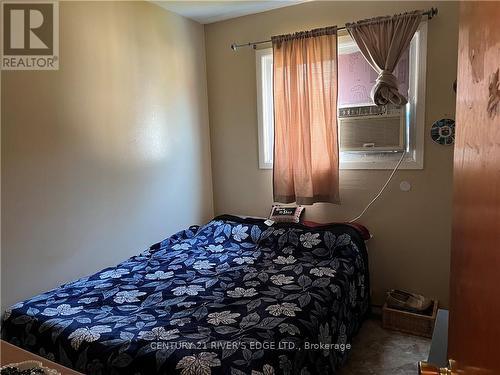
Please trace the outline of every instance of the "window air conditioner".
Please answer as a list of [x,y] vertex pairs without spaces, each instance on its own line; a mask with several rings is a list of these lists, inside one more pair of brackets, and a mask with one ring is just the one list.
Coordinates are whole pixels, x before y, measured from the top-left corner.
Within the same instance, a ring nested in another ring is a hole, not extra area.
[[394,105],[378,106],[367,106],[347,107],[339,108],[339,115],[338,119],[340,143],[340,151],[382,152],[387,151],[403,151],[405,148],[405,112],[404,107],[399,107]]

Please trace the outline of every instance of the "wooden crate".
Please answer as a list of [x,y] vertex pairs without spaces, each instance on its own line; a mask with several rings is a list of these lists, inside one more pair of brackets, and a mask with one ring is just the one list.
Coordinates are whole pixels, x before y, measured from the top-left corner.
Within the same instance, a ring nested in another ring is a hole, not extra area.
[[387,307],[387,304],[384,304],[382,314],[382,324],[383,328],[425,337],[432,338],[432,335],[437,314],[438,306],[438,301],[433,301],[432,315],[423,315],[394,309]]

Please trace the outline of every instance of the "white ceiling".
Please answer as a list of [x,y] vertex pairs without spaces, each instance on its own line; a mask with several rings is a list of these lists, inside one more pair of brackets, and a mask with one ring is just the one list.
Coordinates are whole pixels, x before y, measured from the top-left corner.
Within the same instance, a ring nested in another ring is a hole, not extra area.
[[263,1],[213,1],[209,0],[201,1],[174,1],[164,0],[162,1],[152,1],[162,7],[173,12],[201,23],[206,24],[251,14],[263,12],[269,10],[293,5],[310,0],[285,0]]

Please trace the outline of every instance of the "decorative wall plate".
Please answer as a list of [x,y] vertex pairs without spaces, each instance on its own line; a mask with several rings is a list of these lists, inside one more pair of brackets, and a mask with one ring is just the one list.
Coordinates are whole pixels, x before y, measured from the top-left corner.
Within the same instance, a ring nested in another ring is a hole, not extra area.
[[450,145],[454,143],[455,137],[455,120],[451,119],[441,119],[433,123],[431,130],[431,137],[436,143],[444,145]]

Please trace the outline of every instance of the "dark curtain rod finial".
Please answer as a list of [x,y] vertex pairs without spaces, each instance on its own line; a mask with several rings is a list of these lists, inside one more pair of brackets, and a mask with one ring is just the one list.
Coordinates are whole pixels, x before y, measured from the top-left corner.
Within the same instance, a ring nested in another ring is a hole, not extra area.
[[431,19],[438,14],[438,9],[433,7],[428,13],[428,17],[429,21]]
[[231,44],[231,46],[230,46],[233,51],[236,51],[239,47],[246,46],[250,46],[254,49],[257,49],[257,44],[264,43],[264,41],[262,42],[250,43],[242,45],[239,45],[235,43]]
[[[237,51],[239,48],[244,47],[252,47],[253,49],[257,49],[257,45],[263,44],[272,42],[270,41],[272,40],[262,40],[264,41],[259,41],[240,44],[234,43],[232,43],[230,47],[233,51]],[[422,12],[422,16],[427,16],[428,21],[438,14],[438,9],[433,7],[429,10]],[[345,29],[345,26],[341,27],[338,27],[337,30],[341,30]]]

